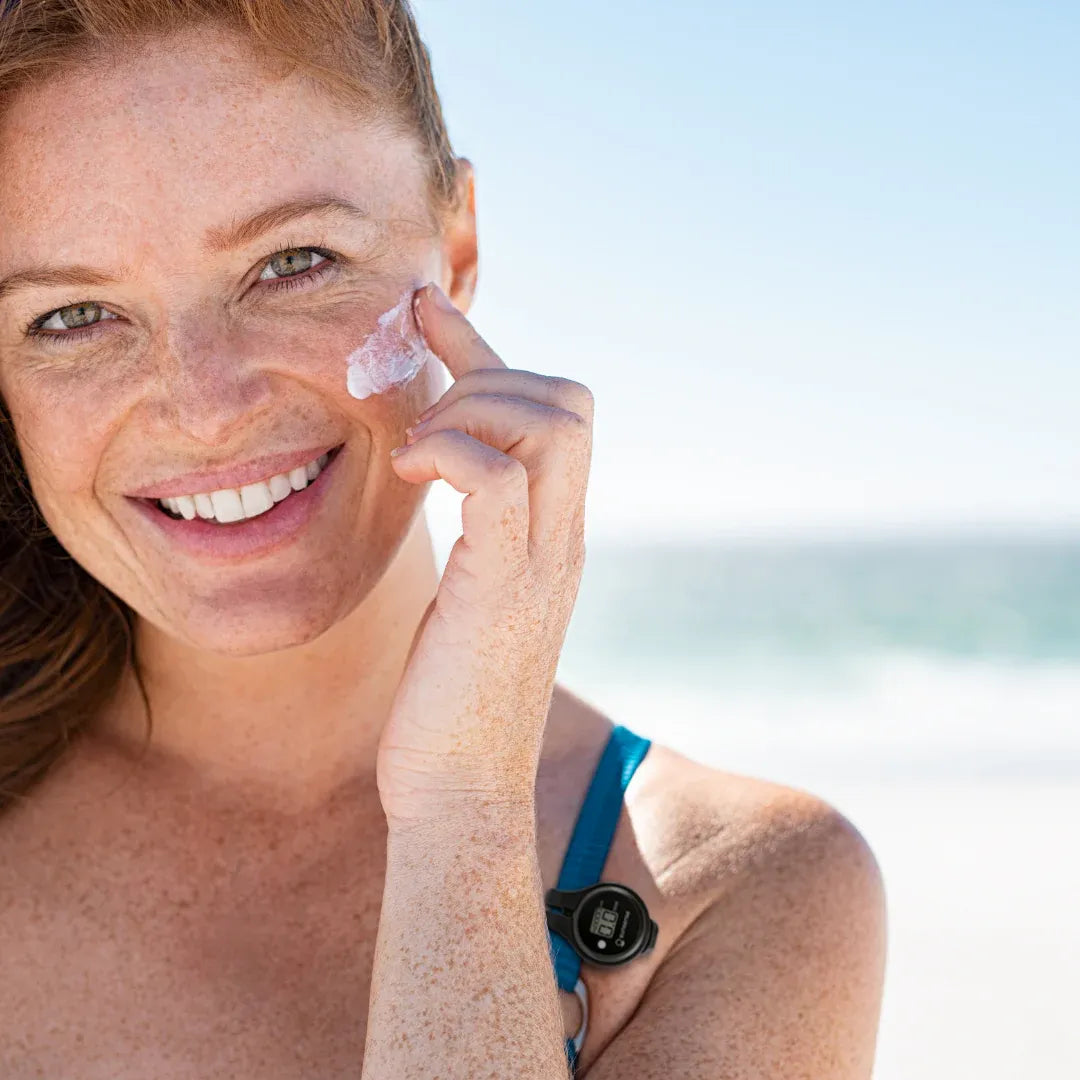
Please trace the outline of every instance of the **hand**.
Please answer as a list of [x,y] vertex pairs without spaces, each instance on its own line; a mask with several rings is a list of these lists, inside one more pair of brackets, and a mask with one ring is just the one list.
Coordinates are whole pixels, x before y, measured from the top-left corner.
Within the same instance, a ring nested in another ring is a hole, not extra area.
[[414,295],[414,309],[430,348],[445,364],[455,379],[401,454],[390,459],[401,479],[418,484],[442,478],[466,496],[462,503],[463,534],[452,548],[435,597],[420,622],[377,752],[377,780],[383,808],[391,825],[422,823],[488,805],[532,809],[542,741],[558,663],[584,564],[584,502],[591,457],[593,396],[585,386],[571,380],[508,368],[434,283]]

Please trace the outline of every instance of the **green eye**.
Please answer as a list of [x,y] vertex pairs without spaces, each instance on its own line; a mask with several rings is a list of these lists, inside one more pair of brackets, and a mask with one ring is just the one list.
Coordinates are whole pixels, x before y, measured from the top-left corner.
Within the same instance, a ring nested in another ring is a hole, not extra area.
[[268,260],[259,280],[272,282],[270,289],[307,287],[317,283],[325,274],[329,272],[337,261],[335,254],[323,248],[313,247],[290,247],[274,253]]
[[[263,287],[272,290],[306,288],[315,286],[336,267],[339,257],[330,250],[314,246],[291,246],[269,255],[259,280],[269,282]],[[98,302],[82,300],[74,302],[36,317],[24,329],[24,335],[49,346],[72,343],[96,335],[99,331],[93,329],[98,322],[119,319]],[[58,324],[51,326],[45,325],[57,318]]]

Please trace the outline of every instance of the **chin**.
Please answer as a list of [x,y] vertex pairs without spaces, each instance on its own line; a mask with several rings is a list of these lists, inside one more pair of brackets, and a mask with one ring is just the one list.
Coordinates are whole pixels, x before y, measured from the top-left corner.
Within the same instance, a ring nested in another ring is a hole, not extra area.
[[204,604],[193,602],[181,616],[171,611],[161,614],[151,620],[161,632],[199,650],[237,657],[256,656],[305,645],[315,640],[342,620],[355,605],[345,603],[345,591],[327,586],[313,589],[309,583],[308,588],[288,595],[262,588],[258,596],[241,598],[231,589],[229,599],[218,597]]

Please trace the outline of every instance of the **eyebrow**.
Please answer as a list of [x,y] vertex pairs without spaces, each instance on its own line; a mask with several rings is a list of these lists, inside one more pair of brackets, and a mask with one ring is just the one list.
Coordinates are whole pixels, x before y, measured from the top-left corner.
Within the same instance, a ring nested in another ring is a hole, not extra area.
[[[245,246],[267,233],[297,219],[308,216],[338,217],[351,221],[369,221],[369,213],[363,208],[334,194],[318,194],[313,196],[287,200],[264,208],[240,221],[208,229],[204,237],[203,248],[208,254],[218,254]],[[58,266],[38,264],[15,272],[0,280],[0,303],[19,291],[33,287],[88,286],[92,287],[120,284],[125,276],[131,276],[131,268],[126,263],[119,268],[120,277],[90,266],[77,264]]]

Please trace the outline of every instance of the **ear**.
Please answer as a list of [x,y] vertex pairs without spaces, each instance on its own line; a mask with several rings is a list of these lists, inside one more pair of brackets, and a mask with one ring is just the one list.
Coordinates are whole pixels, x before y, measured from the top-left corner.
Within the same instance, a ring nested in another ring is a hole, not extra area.
[[460,311],[467,314],[471,306],[475,292],[478,272],[478,249],[475,208],[475,181],[473,165],[467,158],[458,157],[457,164],[455,211],[446,221],[443,242],[443,278],[440,282],[442,289]]

